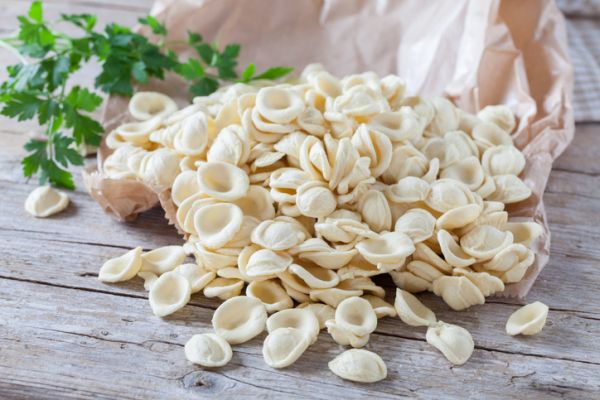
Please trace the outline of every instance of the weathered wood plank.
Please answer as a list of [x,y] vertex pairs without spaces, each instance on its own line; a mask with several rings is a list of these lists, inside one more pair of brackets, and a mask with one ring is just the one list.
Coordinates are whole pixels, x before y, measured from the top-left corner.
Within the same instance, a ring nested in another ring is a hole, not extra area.
[[568,398],[581,398],[600,389],[600,366],[594,363],[583,364],[578,362],[488,350],[480,343],[469,363],[459,368],[451,367],[438,352],[421,340],[407,339],[374,334],[367,348],[383,355],[388,367],[388,379],[373,385],[361,385],[341,381],[327,369],[326,363],[342,350],[325,333],[295,365],[283,370],[272,370],[263,363],[260,347],[262,336],[236,348],[233,362],[220,370],[203,370],[186,363],[181,347],[190,335],[205,330],[210,319],[210,310],[189,306],[166,320],[148,315],[144,300],[100,294],[68,289],[57,291],[41,285],[0,280],[0,314],[9,328],[0,332],[0,394],[7,386],[14,392],[20,384],[33,397],[168,398],[229,397],[293,398],[297,396],[326,399],[343,394],[344,398],[407,396],[425,398],[455,397],[500,398],[512,397],[529,398],[549,398],[558,395]]

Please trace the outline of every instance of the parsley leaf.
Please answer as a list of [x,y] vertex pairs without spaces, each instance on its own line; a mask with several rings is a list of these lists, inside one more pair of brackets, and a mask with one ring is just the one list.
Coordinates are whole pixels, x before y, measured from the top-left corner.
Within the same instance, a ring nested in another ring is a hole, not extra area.
[[273,67],[266,70],[260,74],[252,78],[252,80],[275,80],[285,76],[289,74],[293,71],[293,68],[287,67],[282,67]]

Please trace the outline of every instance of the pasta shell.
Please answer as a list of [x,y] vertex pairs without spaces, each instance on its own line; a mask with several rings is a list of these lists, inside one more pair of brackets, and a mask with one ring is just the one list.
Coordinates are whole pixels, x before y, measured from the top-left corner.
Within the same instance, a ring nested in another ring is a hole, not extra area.
[[496,189],[491,195],[486,198],[487,200],[503,202],[505,204],[510,204],[522,201],[530,197],[532,192],[530,188],[520,179],[514,175],[498,175],[493,177]]
[[311,342],[306,333],[299,329],[293,328],[279,328],[269,333],[263,344],[263,356],[266,363],[273,368],[284,368],[294,363],[307,349]]
[[199,188],[197,179],[196,172],[191,170],[181,172],[175,179],[171,191],[171,198],[176,206],[180,206],[182,202],[199,192]]
[[240,344],[248,341],[259,335],[265,329],[267,318],[267,313],[265,307],[259,300],[245,296],[238,296],[229,299],[222,303],[215,311],[212,318],[212,324],[216,334],[223,338],[230,344]]
[[151,133],[159,129],[161,125],[162,121],[161,117],[154,117],[142,122],[131,122],[120,125],[114,130],[120,140],[133,144],[135,146],[146,146],[150,138]]
[[193,363],[206,367],[220,367],[225,365],[232,359],[232,350],[230,344],[218,335],[212,333],[194,334],[186,343],[184,349],[187,360]]
[[348,264],[357,253],[357,250],[353,249],[343,251],[334,249],[323,240],[318,238],[311,238],[290,250],[291,255],[299,255],[300,260],[308,260],[313,262],[319,266],[329,269],[338,269],[347,264]]
[[465,329],[461,327],[440,321],[435,325],[428,328],[426,335],[426,341],[437,349],[454,365],[462,365],[470,358],[474,350],[474,342],[470,333]]
[[356,382],[371,383],[385,379],[387,376],[387,369],[385,364],[381,357],[374,353],[363,349],[350,349],[339,355],[328,363],[329,369],[338,376],[344,379]]
[[440,178],[453,179],[461,182],[467,186],[470,190],[475,191],[480,187],[484,180],[484,171],[477,157],[470,156],[448,166],[441,171]]
[[143,121],[156,117],[166,117],[172,114],[178,110],[177,104],[168,96],[157,92],[136,92],[131,98],[128,106],[130,114],[136,119]]
[[316,71],[307,77],[308,82],[313,86],[320,95],[327,97],[331,97],[335,98],[341,94],[341,85],[339,80],[326,71]]
[[208,270],[200,265],[189,263],[191,264],[184,264],[180,265],[174,269],[174,271],[185,277],[189,281],[191,288],[191,293],[195,293],[200,291],[208,284],[215,279],[216,275],[213,271]]
[[361,255],[363,257],[372,264],[391,264],[399,266],[403,265],[406,258],[415,251],[415,247],[410,237],[403,233],[397,232],[387,232],[382,234],[377,239],[367,239],[357,243],[355,247]]
[[123,255],[109,260],[104,263],[99,272],[98,277],[99,280],[105,282],[119,282],[128,280],[136,276],[140,270],[142,263],[141,255],[142,251],[142,247],[136,247]]
[[534,240],[541,236],[545,229],[540,224],[533,222],[508,222],[505,227],[509,231],[513,234],[514,239],[514,243],[518,243],[523,245],[528,248]]
[[235,266],[237,262],[240,251],[241,250],[228,248],[214,249],[212,250],[205,247],[197,242],[193,242],[193,253],[198,263],[212,271],[227,267]]
[[390,165],[392,157],[392,144],[390,140],[385,134],[375,131],[369,130],[368,126],[363,124],[357,129],[352,137],[352,143],[355,149],[358,150],[359,154],[364,157],[368,157],[371,161],[370,166],[371,175],[378,178]]
[[164,148],[160,148],[148,154],[147,162],[141,166],[140,176],[145,183],[151,186],[156,190],[160,191],[165,189],[171,187],[174,181],[181,171],[180,172],[179,164],[180,160],[178,155],[172,150]]
[[302,113],[297,117],[297,122],[300,127],[303,130],[315,136],[320,137],[324,136],[327,130],[324,118],[321,112],[317,109],[313,107],[306,107]]
[[396,221],[394,230],[408,236],[415,244],[426,240],[432,237],[435,228],[436,222],[435,218],[426,210],[420,208],[416,208],[407,211]]
[[426,129],[435,135],[440,135],[446,132],[455,130],[458,128],[459,120],[457,109],[449,100],[441,97],[436,97],[431,100],[431,104],[433,105],[435,111],[433,119]]
[[153,312],[156,316],[163,317],[173,313],[185,306],[189,302],[191,294],[191,286],[187,279],[183,276],[173,271],[169,271],[161,275],[151,287],[149,293],[149,301]]
[[224,246],[227,242],[231,241],[240,230],[243,222],[243,213],[239,207],[230,203],[218,203],[207,205],[199,209],[193,216],[193,225],[198,236],[199,243],[208,248],[214,249]]
[[394,112],[387,112],[376,115],[369,121],[368,126],[373,131],[384,134],[393,142],[399,142],[411,140],[417,138],[422,135],[423,128],[418,115],[409,107],[405,106]]
[[477,117],[483,121],[493,123],[508,133],[510,133],[514,130],[516,123],[514,115],[510,109],[505,105],[490,105],[485,107],[478,112]]
[[344,93],[336,98],[333,103],[333,109],[337,112],[345,114],[346,116],[355,118],[360,117],[366,117],[377,114],[382,112],[389,111],[389,106],[384,98],[374,90],[362,84],[358,84],[344,91]]
[[253,281],[247,286],[246,293],[247,296],[255,298],[261,301],[265,306],[268,313],[272,313],[278,311],[291,308],[293,307],[293,301],[283,288],[278,282],[277,280],[266,280],[264,281]]
[[469,270],[457,268],[453,271],[454,275],[467,277],[470,281],[474,283],[476,287],[480,290],[485,297],[489,296],[497,292],[503,291],[505,287],[501,279],[486,272],[473,272]]
[[298,304],[297,308],[305,309],[313,313],[317,319],[319,323],[319,329],[325,329],[325,323],[327,320],[334,319],[335,315],[335,309],[329,305],[325,304],[317,303],[306,303]]
[[216,297],[222,300],[226,300],[240,295],[244,285],[244,281],[237,279],[226,278],[218,277],[206,285],[203,290],[204,297],[211,298]]
[[185,261],[186,254],[181,246],[164,246],[141,255],[141,271],[153,272],[159,275],[172,270]]
[[501,145],[488,148],[483,154],[481,163],[486,174],[493,176],[498,175],[519,175],[525,167],[526,160],[522,153],[515,147],[511,145]]
[[210,128],[210,123],[207,116],[203,113],[198,113],[185,119],[182,123],[181,129],[174,137],[173,146],[176,151],[187,156],[198,156],[203,154],[205,150],[211,135]]
[[528,248],[526,257],[521,261],[515,265],[510,269],[502,274],[500,278],[506,283],[513,283],[521,281],[525,275],[528,269],[533,263],[535,259],[535,254]]
[[513,145],[512,138],[508,133],[492,123],[486,122],[482,122],[474,127],[472,133],[473,138],[482,149],[488,149],[492,147],[504,145],[511,146]]
[[362,336],[357,336],[346,330],[340,327],[338,323],[334,320],[327,320],[325,323],[328,332],[331,336],[334,341],[339,344],[345,346],[351,346],[355,348],[360,348],[365,346],[368,342],[370,338],[369,334]]
[[262,221],[254,230],[251,237],[253,242],[265,248],[276,251],[281,251],[289,249],[302,243],[307,237],[302,226],[293,220],[280,219]]
[[396,296],[394,306],[398,315],[403,322],[411,326],[430,326],[436,323],[437,320],[434,312],[421,303],[415,296],[408,292],[400,289],[396,289]]
[[492,176],[486,175],[482,184],[476,191],[476,192],[479,196],[483,198],[487,198],[494,193],[496,189],[495,182]]
[[375,330],[377,325],[377,318],[373,309],[368,301],[359,297],[352,297],[342,301],[336,309],[335,316],[336,324],[342,329],[351,333],[356,336],[364,336],[369,334]]
[[344,289],[336,287],[331,288],[323,289],[318,289],[310,290],[310,300],[318,302],[322,302],[332,307],[338,307],[341,302],[349,298],[360,296],[362,297],[363,291],[359,289]]
[[432,289],[432,283],[424,279],[415,275],[411,272],[403,271],[392,271],[388,273],[392,278],[396,286],[411,293],[416,293]]
[[336,209],[337,203],[335,196],[331,191],[324,183],[314,180],[300,185],[297,190],[296,200],[296,204],[300,212],[305,216],[317,218],[324,217],[330,214]]
[[316,316],[309,309],[295,308],[280,311],[273,314],[267,319],[266,324],[267,331],[272,334],[276,329],[287,328],[292,328],[297,329],[303,333],[308,339],[310,343],[314,343],[316,340],[320,330],[319,326],[319,322]]
[[418,260],[413,260],[408,263],[406,268],[408,272],[410,272],[416,276],[425,280],[429,282],[432,282],[438,278],[444,276],[444,274],[434,267],[426,262]]
[[384,288],[376,285],[370,278],[366,277],[360,277],[343,281],[336,287],[344,290],[360,290],[364,293],[372,294],[381,298],[385,297],[385,292]]
[[265,220],[275,218],[275,210],[273,204],[273,200],[268,190],[262,187],[254,185],[250,185],[245,196],[234,201],[234,204],[240,207],[244,215],[251,216],[260,220]]
[[247,162],[250,155],[250,139],[247,134],[240,125],[231,125],[221,130],[211,145],[207,153],[207,162],[223,162],[239,166]]
[[33,190],[28,196],[24,206],[26,211],[33,216],[44,218],[63,211],[69,205],[69,197],[64,193],[57,191],[49,186],[40,186]]
[[214,198],[225,201],[235,201],[245,196],[249,187],[249,180],[248,176],[242,169],[230,164],[222,162],[208,162],[200,164],[197,171],[198,177],[198,184],[200,191]]
[[492,258],[500,251],[512,243],[513,239],[513,236],[511,232],[503,232],[490,225],[479,225],[460,238],[460,244],[463,250],[468,254],[480,260],[488,260]]
[[483,265],[485,269],[501,272],[505,272],[513,268],[521,263],[528,263],[527,268],[533,261],[532,253],[528,248],[521,244],[512,244],[499,251],[492,259]]
[[364,222],[368,224],[371,229],[376,232],[380,232],[391,229],[392,223],[391,211],[387,200],[382,192],[375,190],[368,190],[361,198],[358,205],[358,209],[362,216]]
[[293,91],[275,87],[267,87],[259,90],[256,99],[256,108],[260,114],[268,120],[278,124],[288,124],[297,118],[303,112],[305,105],[300,96]]
[[382,93],[388,101],[392,106],[397,102],[401,100],[405,92],[406,88],[406,82],[401,78],[395,75],[388,75],[380,80],[380,84]]
[[393,184],[399,181],[399,179],[409,176],[421,177],[427,172],[429,164],[428,160],[421,152],[411,145],[401,145],[394,148],[392,152],[392,156],[389,167],[382,175],[383,182],[387,184]]
[[291,267],[293,260],[291,256],[285,253],[277,253],[268,249],[260,249],[252,254],[248,260],[246,268],[246,274],[251,277],[260,277],[262,276],[267,277],[284,272],[289,266],[291,270]]
[[477,204],[467,204],[447,211],[438,218],[436,225],[437,229],[451,230],[463,227],[477,220],[481,213],[482,207]]
[[385,191],[387,198],[391,201],[398,203],[410,203],[425,200],[430,184],[422,179],[412,176],[408,176],[398,180],[396,184],[388,186]]
[[413,254],[413,260],[420,260],[426,262],[441,271],[445,273],[452,273],[452,267],[434,251],[424,243],[417,243],[415,246],[415,251]]
[[[300,148],[302,144],[307,136],[304,132],[297,131],[284,136],[278,142],[274,144],[273,148],[278,152],[284,153],[286,155],[288,164],[292,167],[296,168],[300,168],[299,154],[300,156]],[[302,114],[298,120],[299,125],[303,123],[301,120]],[[326,128],[322,127],[323,135]],[[311,109],[307,108],[305,112]],[[315,127],[310,129],[316,129]]]
[[426,204],[431,208],[441,213],[466,205],[470,204],[475,202],[475,198],[469,188],[461,182],[450,179],[439,179],[430,185],[429,192],[425,200]]
[[524,306],[512,313],[506,324],[506,332],[510,335],[534,335],[540,332],[545,325],[549,309],[548,306],[538,301]]
[[485,299],[480,289],[470,280],[463,276],[445,276],[435,280],[433,283],[433,290],[434,294],[441,296],[446,303],[453,309],[458,311],[468,308],[473,305],[481,304],[485,304]]
[[375,313],[377,318],[390,317],[396,317],[397,313],[393,305],[387,302],[380,297],[372,295],[365,295],[361,297],[368,301],[373,309]]
[[445,230],[440,230],[437,235],[438,241],[445,259],[447,263],[455,267],[459,267],[463,268],[475,263],[476,259],[468,254],[459,246],[450,233]]
[[339,277],[334,271],[320,267],[316,265],[312,265],[308,263],[302,263],[305,265],[294,264],[294,263],[289,266],[289,271],[305,282],[308,287],[312,289],[324,289],[336,286],[339,282]]

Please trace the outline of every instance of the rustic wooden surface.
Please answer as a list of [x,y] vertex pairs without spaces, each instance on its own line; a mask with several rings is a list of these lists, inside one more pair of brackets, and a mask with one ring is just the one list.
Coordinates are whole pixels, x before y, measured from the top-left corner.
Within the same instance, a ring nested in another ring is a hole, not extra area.
[[[152,315],[140,279],[108,286],[95,279],[100,265],[107,259],[138,245],[147,249],[181,242],[174,230],[169,227],[158,209],[144,214],[134,223],[119,223],[106,216],[78,184],[78,190],[70,194],[73,203],[66,212],[49,219],[35,219],[24,213],[23,202],[36,183],[23,180],[19,163],[26,134],[36,126],[2,119],[0,123],[0,399],[61,399],[72,398],[179,399],[216,398],[479,398],[560,398],[577,399],[598,398],[600,391],[600,188],[600,124],[578,125],[575,141],[555,165],[545,196],[553,238],[551,259],[526,300],[492,298],[486,304],[461,313],[449,310],[437,297],[425,295],[422,300],[443,320],[467,327],[476,341],[476,350],[467,365],[454,368],[424,340],[425,328],[410,328],[396,319],[382,319],[367,348],[381,354],[388,365],[388,380],[366,386],[340,380],[327,369],[327,362],[343,350],[325,332],[298,362],[285,370],[273,370],[264,364],[261,353],[262,336],[236,348],[232,362],[222,369],[206,370],[191,365],[184,358],[182,346],[192,334],[210,330],[211,313],[218,304],[197,294],[186,308],[163,320]],[[151,0],[59,0],[46,2],[49,16],[64,12],[93,12],[101,22],[112,21],[131,24],[149,9]],[[504,334],[505,320],[520,304],[539,300],[550,306],[548,324],[539,336],[515,339]],[[3,0],[0,4],[0,31],[7,32],[15,27],[15,17],[25,12],[29,1]],[[1,53],[0,68],[14,61],[8,53]],[[89,82],[90,69],[80,75],[80,82]]]

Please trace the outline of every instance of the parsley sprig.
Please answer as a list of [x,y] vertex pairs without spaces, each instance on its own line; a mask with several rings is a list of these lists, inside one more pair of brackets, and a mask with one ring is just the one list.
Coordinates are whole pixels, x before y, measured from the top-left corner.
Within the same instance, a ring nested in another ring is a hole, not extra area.
[[[38,176],[40,184],[49,184],[74,189],[73,177],[68,169],[70,165],[83,165],[84,160],[78,149],[99,144],[103,131],[101,124],[90,115],[102,104],[103,99],[98,93],[78,85],[72,85],[70,78],[88,62],[97,61],[102,69],[94,83],[94,87],[105,93],[132,96],[136,83],[145,84],[152,78],[163,79],[167,71],[172,71],[190,82],[190,93],[195,96],[207,95],[217,90],[221,84],[229,82],[248,82],[261,79],[275,80],[289,74],[293,69],[285,67],[274,67],[257,74],[255,64],[249,64],[239,77],[236,71],[240,49],[240,44],[228,44],[222,49],[215,43],[207,43],[200,34],[190,32],[185,43],[168,42],[166,27],[151,15],[137,20],[150,29],[156,41],[118,24],[109,24],[102,30],[96,30],[96,17],[88,14],[61,15],[58,21],[51,22],[44,19],[42,1],[33,1],[27,15],[18,17],[19,29],[12,36],[0,40],[0,45],[14,52],[21,62],[7,68],[8,79],[0,85],[0,114],[22,121],[34,119],[44,128],[44,136],[31,138],[24,147],[28,154],[22,161],[23,173],[26,177]],[[197,56],[182,61],[169,45],[190,45]],[[69,35],[56,29],[59,24],[68,24],[78,28],[79,35]]]

